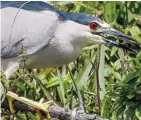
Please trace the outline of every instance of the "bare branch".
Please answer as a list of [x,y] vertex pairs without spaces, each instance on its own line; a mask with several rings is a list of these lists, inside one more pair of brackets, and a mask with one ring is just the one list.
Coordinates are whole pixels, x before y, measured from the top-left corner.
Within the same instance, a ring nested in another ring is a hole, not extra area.
[[[58,106],[50,106],[48,110],[51,117],[54,118],[61,120],[107,120],[109,119],[102,118],[96,114],[89,114],[81,110],[75,110],[77,109],[71,110],[67,108],[63,108]],[[13,106],[16,112],[17,111],[26,112],[30,112],[34,113],[37,111],[34,108],[30,107],[27,105],[18,101],[14,100],[13,102]],[[8,102],[6,99],[2,104],[1,107],[5,109],[9,109]],[[42,110],[41,113],[44,117],[45,115],[45,114]]]

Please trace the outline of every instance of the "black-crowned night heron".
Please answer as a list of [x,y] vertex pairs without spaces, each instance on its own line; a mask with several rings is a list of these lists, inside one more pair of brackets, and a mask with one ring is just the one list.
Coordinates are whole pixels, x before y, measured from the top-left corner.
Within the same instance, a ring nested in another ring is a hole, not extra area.
[[132,48],[127,46],[126,44],[118,43],[107,38],[107,36],[111,35],[115,37],[116,36],[126,42],[130,42],[136,46],[140,46],[141,45],[131,37],[124,34],[114,29],[108,24],[97,17],[82,13],[75,13],[63,12],[58,10],[52,6],[44,2],[25,2],[1,2],[1,43],[1,47],[2,67],[5,73],[6,78],[11,78],[10,77],[19,67],[19,62],[18,57],[21,53],[22,49],[24,49],[26,53],[28,58],[26,64],[26,68],[43,68],[50,67],[59,66],[63,64],[66,64],[74,60],[81,54],[82,48],[88,45],[93,44],[104,44],[108,45],[115,46],[129,50],[134,51]]

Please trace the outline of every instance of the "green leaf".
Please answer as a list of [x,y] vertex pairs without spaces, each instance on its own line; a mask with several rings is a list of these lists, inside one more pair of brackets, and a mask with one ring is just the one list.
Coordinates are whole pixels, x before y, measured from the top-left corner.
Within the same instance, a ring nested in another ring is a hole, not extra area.
[[138,71],[135,71],[130,73],[125,77],[124,82],[128,82],[132,80],[138,76]]
[[30,112],[26,113],[28,114],[28,118],[31,120],[37,120],[36,116],[34,115]]
[[118,72],[114,72],[114,75],[117,80],[121,80],[121,76]]
[[136,94],[128,94],[127,97],[129,99],[133,98],[135,95]]
[[91,61],[93,62],[94,63],[96,56],[95,54],[91,59],[92,60],[88,62],[89,63],[86,63],[79,73],[77,78],[76,81],[76,82],[79,86],[79,88],[80,90],[84,88],[83,87],[87,84],[87,81],[89,77],[89,73],[92,67]]
[[18,82],[14,85],[22,91],[26,90],[25,89],[25,85],[24,84],[20,82],[21,83]]
[[141,107],[140,107],[135,110],[135,114],[139,120],[141,119]]
[[137,59],[140,60],[141,63],[141,51],[140,51],[137,56]]
[[135,92],[138,94],[141,94],[141,88],[137,88]]
[[108,2],[106,2],[104,6],[104,16],[105,20],[109,23],[114,22],[116,18],[116,2],[114,1],[110,2],[112,1]]
[[117,116],[122,115],[125,109],[125,106],[121,105],[117,110],[116,114]]
[[128,119],[134,116],[135,110],[135,109],[129,107],[125,112],[126,115],[126,119]]
[[17,114],[16,115],[17,120],[25,120],[26,119],[24,114],[19,113]]
[[110,114],[110,107],[107,102],[107,99],[104,99],[102,102],[101,112],[101,116],[105,118],[109,118]]
[[119,58],[116,62],[115,60],[114,66],[113,66],[115,70],[118,70],[122,68],[121,61]]
[[129,23],[134,19],[136,15],[134,14],[129,10],[128,11],[128,21]]
[[132,26],[129,30],[129,31],[135,39],[137,39],[140,43],[141,41],[141,31],[139,27],[134,25],[135,26]]
[[65,95],[65,91],[63,81],[62,75],[61,75],[59,70],[57,70],[59,83],[60,85],[58,89],[60,88],[59,93],[60,93],[60,97],[62,101],[63,105],[65,105],[66,101]]
[[118,48],[116,47],[112,47],[111,53],[110,56],[116,55],[114,54],[117,52]]
[[126,104],[126,106],[135,107],[136,107],[136,102],[132,101],[128,101]]
[[109,77],[112,73],[111,68],[107,67],[104,69],[104,77]]
[[59,85],[58,77],[53,77],[53,78],[49,80],[48,85],[47,83],[46,88],[49,88],[54,87]]
[[95,7],[98,6],[99,2],[97,1],[93,1],[95,2],[87,2],[87,5],[91,7]]

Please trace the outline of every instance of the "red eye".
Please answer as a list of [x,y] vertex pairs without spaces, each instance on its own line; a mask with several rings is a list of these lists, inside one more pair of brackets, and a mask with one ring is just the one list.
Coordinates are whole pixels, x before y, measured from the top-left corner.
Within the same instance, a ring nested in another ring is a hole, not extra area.
[[91,22],[93,23],[89,23],[91,24],[89,25],[91,29],[97,29],[98,25],[96,22]]

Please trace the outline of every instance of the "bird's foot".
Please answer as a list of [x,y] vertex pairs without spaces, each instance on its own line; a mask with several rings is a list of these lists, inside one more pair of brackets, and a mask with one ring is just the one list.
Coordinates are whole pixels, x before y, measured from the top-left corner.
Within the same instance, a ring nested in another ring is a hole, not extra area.
[[40,106],[38,106],[35,108],[37,113],[40,117],[41,119],[41,113],[40,112],[41,110],[45,112],[46,114],[47,120],[50,120],[51,118],[51,117],[48,110],[50,106],[56,106],[58,105],[54,102],[52,101],[48,101],[44,103],[43,104],[43,100],[42,98],[39,102]]
[[29,106],[34,108],[36,110],[38,119],[41,120],[42,116],[40,111],[42,111],[46,113],[47,120],[50,120],[51,118],[48,110],[50,106],[55,105],[53,106],[57,106],[57,104],[55,102],[51,101],[45,102],[43,103],[44,100],[42,99],[38,102],[33,101],[29,99],[22,97],[20,97],[16,94],[12,92],[8,91],[6,95],[7,95],[9,105],[10,111],[13,115],[15,112],[14,107],[13,109],[12,101],[15,100],[16,100],[25,104]]

